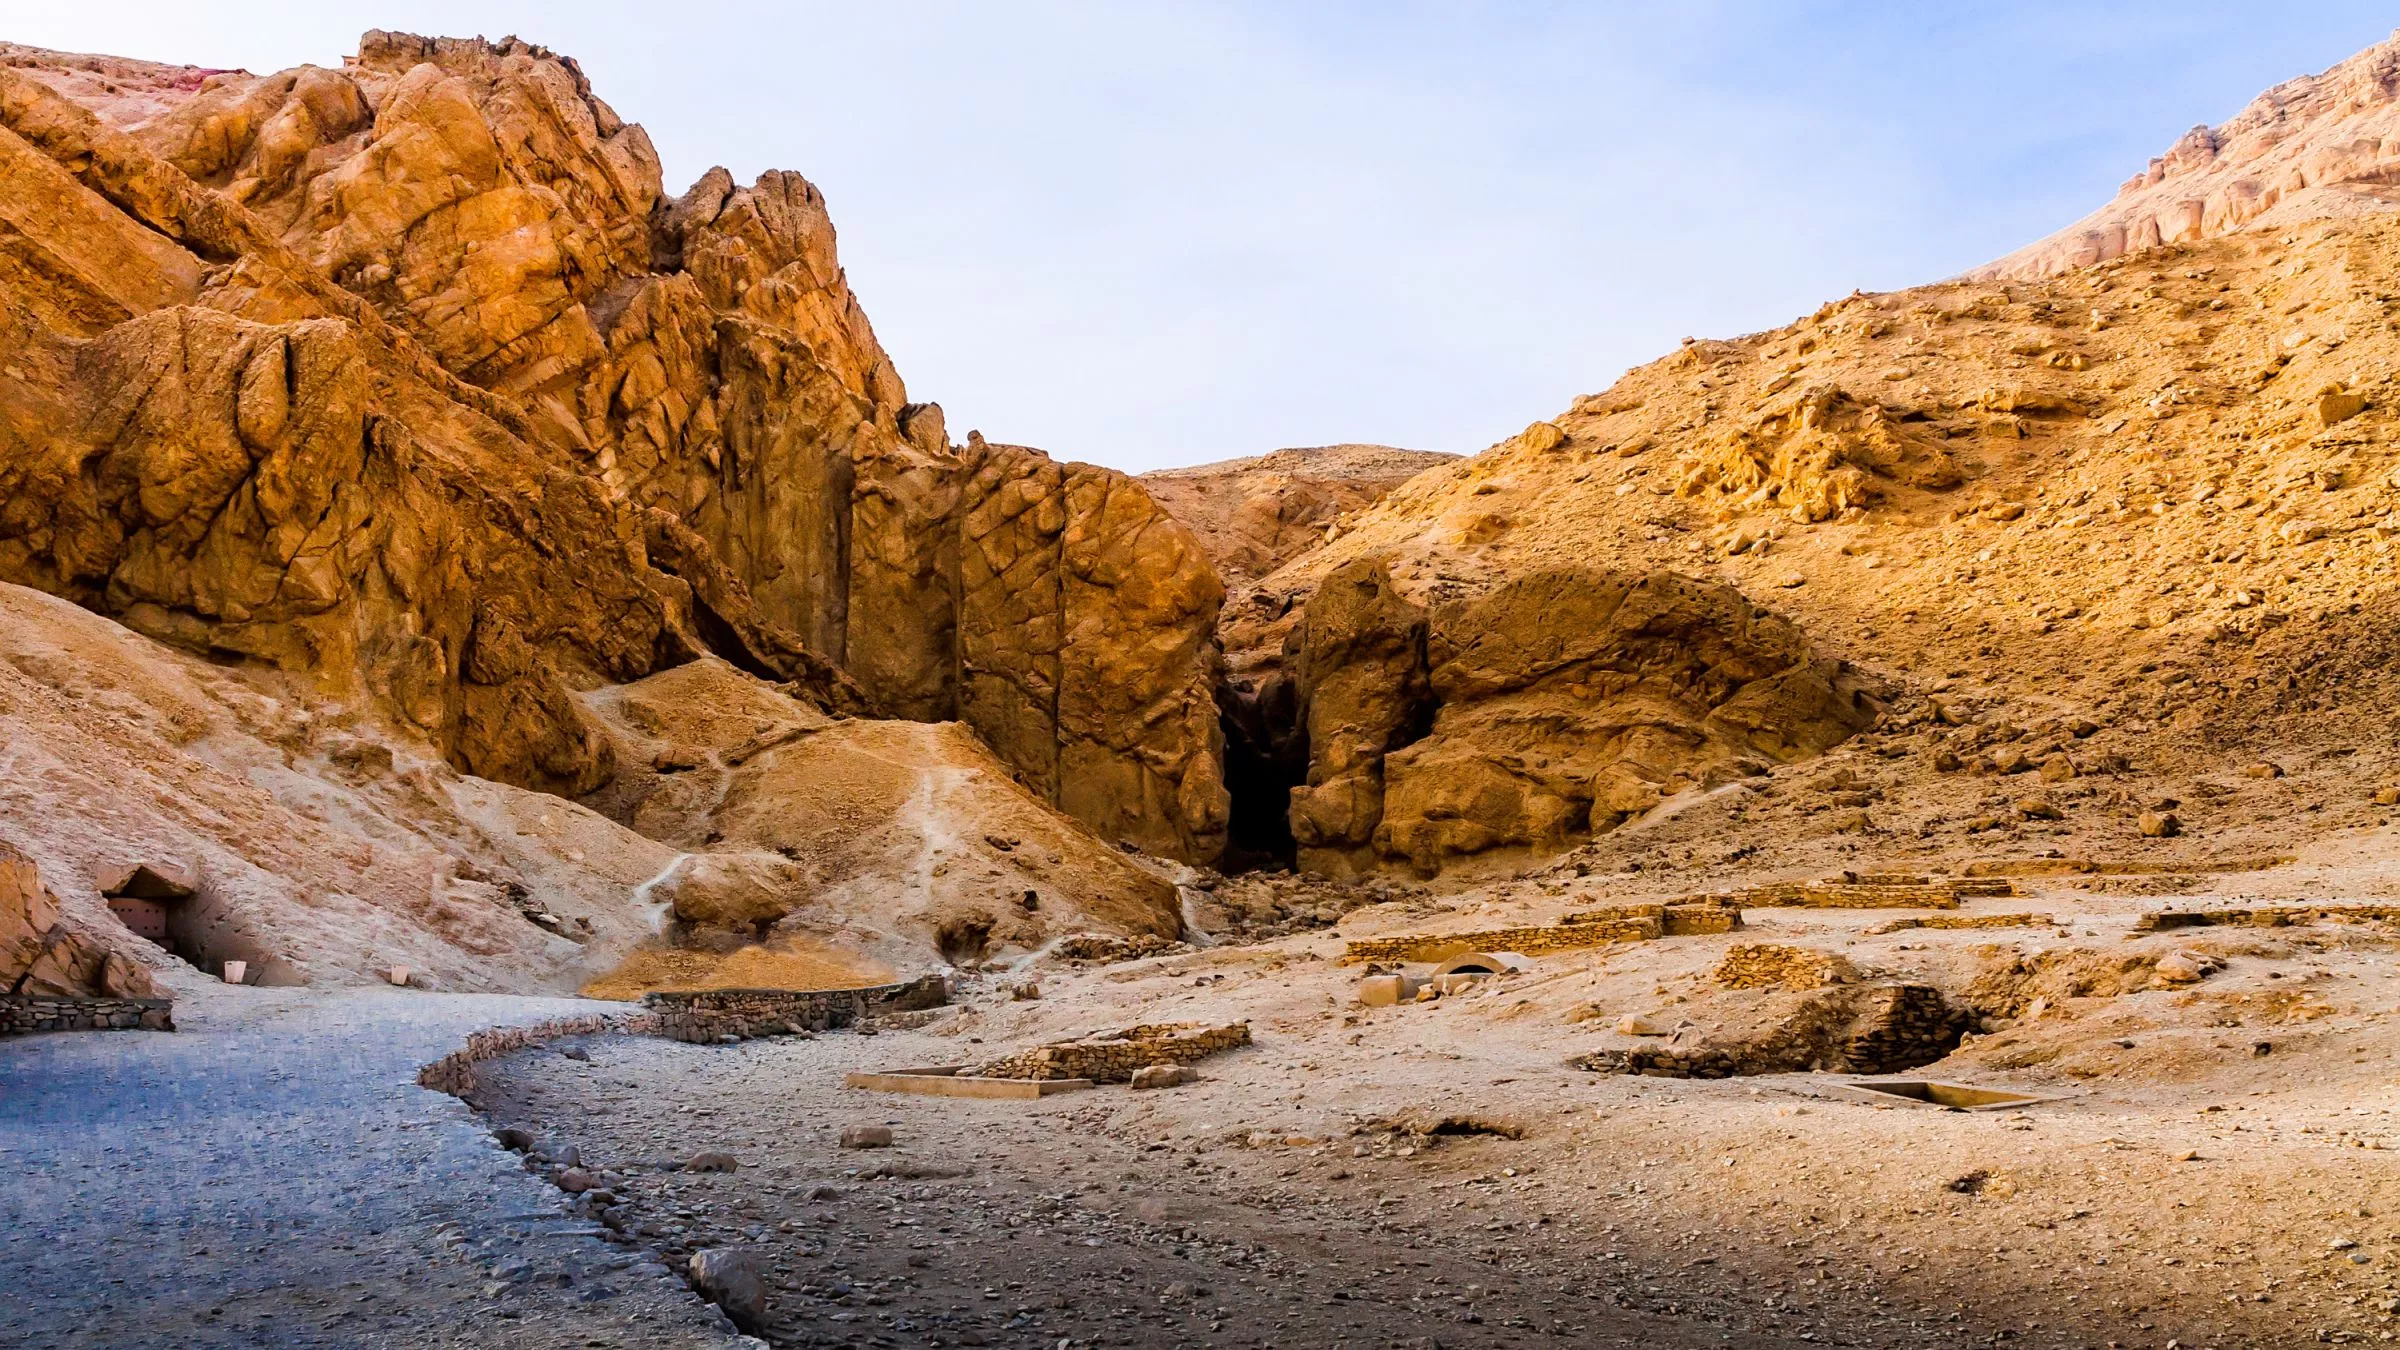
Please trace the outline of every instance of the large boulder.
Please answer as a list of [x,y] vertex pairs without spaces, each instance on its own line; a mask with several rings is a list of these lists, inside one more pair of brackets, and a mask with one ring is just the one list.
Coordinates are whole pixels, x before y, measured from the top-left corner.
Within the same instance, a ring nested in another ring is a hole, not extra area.
[[1551,852],[1649,809],[1670,796],[1820,753],[1871,723],[1876,707],[1845,667],[1816,657],[1799,630],[1723,585],[1664,572],[1636,576],[1572,567],[1531,572],[1427,614],[1396,593],[1380,563],[1366,559],[1333,572],[1311,601],[1298,640],[1312,754],[1308,785],[1292,792],[1291,822],[1306,862],[1324,868],[1403,860],[1424,876],[1464,857],[1496,851]]

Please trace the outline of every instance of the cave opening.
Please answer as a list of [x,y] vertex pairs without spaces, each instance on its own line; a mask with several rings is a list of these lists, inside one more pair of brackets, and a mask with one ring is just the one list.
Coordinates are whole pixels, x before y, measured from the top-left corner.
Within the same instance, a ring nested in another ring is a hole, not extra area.
[[1257,680],[1232,680],[1219,685],[1217,695],[1225,746],[1225,782],[1231,800],[1227,846],[1220,869],[1228,873],[1293,869],[1298,848],[1289,823],[1290,792],[1308,781],[1308,742],[1295,681],[1278,672]]

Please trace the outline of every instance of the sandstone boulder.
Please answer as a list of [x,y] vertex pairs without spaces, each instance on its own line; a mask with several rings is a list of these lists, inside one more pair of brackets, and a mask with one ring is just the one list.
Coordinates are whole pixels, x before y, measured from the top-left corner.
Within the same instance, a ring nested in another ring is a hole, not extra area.
[[1448,605],[1429,618],[1427,653],[1434,712],[1428,733],[1383,757],[1383,801],[1371,838],[1375,852],[1429,875],[1451,859],[1506,847],[1548,852],[1655,806],[1666,797],[1821,753],[1873,722],[1877,707],[1857,678],[1837,663],[1818,659],[1793,625],[1755,607],[1730,587],[1663,572],[1638,577],[1572,568],[1538,572],[1507,581],[1481,597]]

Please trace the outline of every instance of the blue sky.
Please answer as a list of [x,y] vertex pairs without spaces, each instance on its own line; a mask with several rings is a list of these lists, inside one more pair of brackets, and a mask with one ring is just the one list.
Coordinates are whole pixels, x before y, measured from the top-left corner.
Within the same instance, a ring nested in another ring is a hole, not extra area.
[[1693,336],[1772,328],[1836,295],[1940,279],[2082,216],[2191,124],[2221,121],[2267,85],[2324,67],[2389,34],[2400,10],[2355,3],[1710,4],[723,4],[450,2],[8,5],[0,37],[48,46],[261,70],[337,61],[366,27],[521,36],[578,57],[606,100],[652,133],[674,192],[716,162],[745,179],[769,167],[800,169],[828,193],[851,279],[916,398],[943,402],[952,427],[1133,470],[1347,439],[1474,451]]

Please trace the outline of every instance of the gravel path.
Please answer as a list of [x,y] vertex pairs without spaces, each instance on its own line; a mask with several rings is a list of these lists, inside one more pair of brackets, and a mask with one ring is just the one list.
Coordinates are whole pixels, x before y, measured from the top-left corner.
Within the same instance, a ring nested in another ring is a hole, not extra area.
[[737,1343],[724,1321],[660,1266],[594,1239],[594,1227],[564,1214],[558,1193],[500,1150],[459,1101],[415,1086],[415,1069],[460,1045],[471,1030],[592,1011],[586,1001],[404,992],[201,987],[178,999],[179,1033],[85,1033],[0,1040],[0,1331],[9,1347],[297,1346],[726,1347]]

